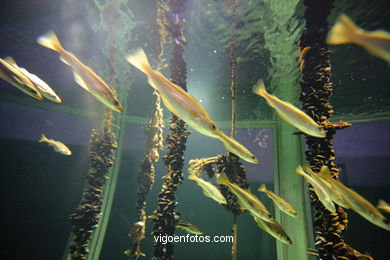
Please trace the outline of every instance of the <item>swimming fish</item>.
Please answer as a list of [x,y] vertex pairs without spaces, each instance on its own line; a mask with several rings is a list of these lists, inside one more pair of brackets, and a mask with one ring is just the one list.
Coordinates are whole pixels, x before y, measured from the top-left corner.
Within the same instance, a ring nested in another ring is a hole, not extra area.
[[122,112],[123,110],[122,106],[119,102],[117,97],[114,91],[89,67],[80,62],[72,53],[65,50],[61,45],[55,33],[54,32],[50,32],[40,37],[37,40],[38,43],[43,46],[53,50],[59,53],[61,61],[70,66],[73,70],[74,74],[74,78],[77,84],[93,95],[97,99],[111,109],[118,112]]
[[66,145],[59,141],[56,141],[52,139],[48,139],[43,133],[42,136],[40,140],[38,141],[41,142],[39,143],[44,142],[48,143],[49,146],[52,146],[55,151],[64,155],[68,156],[72,155],[72,153],[71,151]]
[[204,233],[200,230],[194,225],[188,222],[183,220],[179,220],[176,224],[176,228],[179,228],[185,230],[187,233],[194,234],[202,235]]
[[381,200],[378,201],[378,203],[377,208],[383,212],[390,214],[390,205],[388,203],[381,199]]
[[282,198],[278,196],[274,193],[268,190],[267,189],[265,184],[263,184],[259,187],[258,191],[266,193],[268,197],[272,199],[275,205],[282,211],[291,216],[295,218],[297,218],[299,217],[297,213],[293,208],[287,201]]
[[35,87],[33,83],[21,72],[11,64],[10,64],[6,61],[0,58],[0,77],[11,84],[16,87],[23,92],[39,100],[41,100],[44,98],[42,96]]
[[304,172],[301,166],[298,166],[295,172],[300,175],[304,177],[312,186],[320,201],[324,206],[325,208],[331,212],[336,212],[335,206],[334,205],[330,196],[322,186],[320,183],[319,183],[308,174]]
[[257,158],[241,144],[235,140],[227,136],[220,130],[207,112],[199,102],[192,96],[177,85],[171,82],[159,72],[152,69],[145,53],[141,48],[134,53],[126,58],[128,62],[147,75],[149,84],[156,90],[158,91],[166,107],[173,113],[184,121],[190,126],[200,133],[209,137],[218,139],[223,142],[226,149],[247,161],[253,163],[258,163]]
[[326,135],[326,131],[319,126],[312,118],[291,104],[283,101],[276,97],[270,94],[266,91],[265,86],[263,80],[259,80],[259,82],[253,88],[254,93],[261,96],[266,99],[267,103],[278,113],[280,117],[301,131],[309,135],[320,138],[324,138]]
[[330,173],[329,169],[327,166],[323,166],[320,170],[320,172],[318,173],[314,173],[311,169],[310,167],[305,167],[305,172],[309,173],[314,180],[318,182],[321,186],[328,194],[333,202],[343,207],[344,208],[349,209],[350,207],[349,203],[347,202],[337,189],[336,189],[327,181],[320,177],[322,175],[326,173]]
[[62,103],[62,101],[60,98],[49,85],[37,76],[29,72],[24,68],[23,67],[19,67],[15,61],[12,57],[8,57],[3,60],[7,61],[7,62],[12,65],[25,75],[34,85],[41,95],[48,99],[57,103]]
[[344,14],[341,14],[334,26],[331,29],[327,36],[327,44],[335,45],[352,43],[359,45],[367,50],[371,54],[380,58],[381,58],[390,64],[390,33],[382,30],[372,31],[367,31],[357,27],[354,23],[349,17]]
[[292,244],[291,240],[281,225],[274,219],[270,222],[268,222],[254,216],[253,217],[259,227],[272,236],[278,240],[286,244]]
[[348,203],[354,211],[375,225],[376,225],[390,231],[390,223],[379,211],[379,210],[368,201],[356,192],[342,184],[339,180],[334,180],[328,172],[324,172],[317,174],[322,178],[326,180],[332,184],[333,188],[337,190],[343,197]]
[[272,222],[273,218],[271,214],[259,199],[249,191],[244,189],[240,187],[236,184],[230,182],[226,174],[221,172],[217,178],[217,182],[218,184],[227,186],[234,195],[236,195],[238,202],[241,207],[241,209],[245,209],[249,211],[253,216],[261,219],[268,222]]
[[193,174],[188,175],[188,179],[195,181],[202,189],[204,195],[211,198],[219,203],[224,204],[228,203],[227,202],[223,195],[221,193],[216,186],[215,186],[211,183],[206,181],[199,177]]

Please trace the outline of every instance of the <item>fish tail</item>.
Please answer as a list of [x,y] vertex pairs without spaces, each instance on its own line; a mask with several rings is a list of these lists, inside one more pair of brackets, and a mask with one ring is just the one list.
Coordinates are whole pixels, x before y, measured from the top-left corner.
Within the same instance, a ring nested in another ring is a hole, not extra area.
[[62,47],[56,35],[53,31],[49,31],[49,32],[37,38],[37,42],[41,45],[50,49],[57,51],[62,48]]
[[263,97],[267,94],[265,87],[265,85],[262,79],[260,79],[257,84],[253,87],[252,92]]
[[262,192],[266,192],[267,190],[266,186],[264,183],[259,187],[258,191]]
[[305,174],[303,170],[301,165],[299,165],[298,167],[297,165],[297,169],[296,167],[295,173],[299,174],[297,175],[305,176]]
[[227,185],[229,182],[229,180],[226,174],[224,173],[222,173],[217,177],[216,182],[221,185]]
[[381,199],[378,201],[377,208],[385,207],[388,207],[390,205],[388,203]]
[[145,53],[143,49],[140,48],[134,53],[126,57],[126,59],[127,61],[138,69],[146,74],[151,70],[151,66]]
[[338,19],[336,23],[332,28],[328,34],[326,42],[329,44],[335,45],[342,44],[350,43],[354,41],[354,38],[359,30],[359,29],[353,22],[349,17],[344,14],[342,14]]
[[18,66],[17,65],[15,61],[12,57],[8,56],[3,59],[3,60],[12,65]]
[[188,179],[196,181],[194,180],[196,180],[196,176],[194,174],[190,174],[188,177]]
[[48,140],[46,136],[43,134],[42,133],[41,139],[39,140],[40,144],[42,142],[44,142]]

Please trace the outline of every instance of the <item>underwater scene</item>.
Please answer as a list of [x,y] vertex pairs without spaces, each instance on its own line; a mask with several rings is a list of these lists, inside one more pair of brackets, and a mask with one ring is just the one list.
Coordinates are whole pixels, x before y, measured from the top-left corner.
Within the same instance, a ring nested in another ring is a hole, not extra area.
[[2,0],[0,10],[0,159],[2,168],[1,211],[2,242],[1,259],[64,260],[178,259],[287,260],[321,259],[325,260],[390,259],[390,172],[390,8],[387,0],[24,0]]

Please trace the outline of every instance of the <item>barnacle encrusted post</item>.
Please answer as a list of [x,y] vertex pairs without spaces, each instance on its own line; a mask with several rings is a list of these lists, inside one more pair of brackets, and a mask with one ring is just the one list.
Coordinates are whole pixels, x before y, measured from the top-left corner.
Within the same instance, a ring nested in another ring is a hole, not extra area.
[[154,163],[159,160],[159,153],[158,151],[163,149],[163,110],[161,106],[161,99],[157,92],[154,92],[154,100],[153,104],[155,104],[151,112],[151,117],[148,123],[148,127],[144,130],[147,136],[146,145],[146,151],[141,165],[139,171],[137,179],[138,183],[136,208],[137,220],[132,227],[129,235],[133,243],[131,251],[131,258],[137,258],[146,255],[141,251],[140,242],[145,238],[146,220],[146,197],[151,188],[154,183],[155,177],[155,168]]
[[[183,180],[183,175],[182,171],[184,162],[183,155],[186,147],[185,144],[190,131],[187,131],[187,126],[185,122],[173,114],[170,119],[170,134],[166,137],[167,152],[163,159],[168,171],[163,184],[162,189],[158,196],[158,206],[154,213],[155,214],[154,225],[152,234],[154,237],[163,236],[173,236],[174,234],[176,221],[180,215],[176,208],[176,204],[175,199],[178,186]],[[186,90],[186,64],[183,57],[184,51],[183,44],[184,44],[182,15],[183,16],[185,5],[185,0],[173,0],[169,2],[170,11],[173,13],[174,19],[171,24],[171,30],[174,39],[173,56],[171,60],[171,81]],[[165,244],[154,241],[154,254],[152,259],[172,259],[174,252],[174,245],[171,241]]]
[[[300,63],[300,68],[302,75],[300,82],[301,88],[301,100],[303,104],[304,111],[327,130],[327,134],[326,138],[317,138],[306,135],[305,138],[307,146],[306,157],[313,171],[318,172],[323,165],[328,166],[331,171],[334,178],[337,179],[339,173],[337,167],[334,162],[335,156],[332,140],[336,130],[344,128],[351,125],[343,122],[333,124],[329,121],[333,111],[329,101],[332,93],[331,70],[328,50],[325,40],[328,30],[327,18],[330,12],[334,0],[306,0],[304,2],[307,7],[305,12],[306,26],[299,43]],[[347,216],[342,207],[336,205],[337,213],[332,213],[327,211],[317,197],[312,187],[309,187],[309,193],[314,210],[314,224],[316,231],[316,239],[315,244],[319,253],[320,259],[359,259],[362,255],[345,243],[342,233],[347,227]]]
[[117,147],[117,143],[116,138],[112,131],[111,123],[113,118],[112,117],[111,112],[107,112],[103,128],[99,130],[93,130],[91,135],[89,148],[90,166],[87,176],[87,186],[83,194],[79,207],[70,215],[70,219],[73,225],[73,238],[69,248],[69,252],[73,260],[80,260],[87,259],[90,239],[93,232],[101,216],[102,194],[104,185],[107,178],[108,170],[114,163],[114,151]]

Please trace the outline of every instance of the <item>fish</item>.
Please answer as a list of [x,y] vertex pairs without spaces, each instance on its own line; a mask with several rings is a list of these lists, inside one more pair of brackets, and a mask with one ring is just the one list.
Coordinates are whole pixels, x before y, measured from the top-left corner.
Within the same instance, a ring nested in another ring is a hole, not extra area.
[[260,79],[257,84],[253,88],[252,92],[265,98],[268,104],[277,112],[280,117],[304,133],[311,136],[315,137],[322,138],[326,137],[326,131],[322,128],[308,115],[291,104],[287,102],[281,100],[275,96],[268,93],[265,88],[264,82]]
[[390,33],[382,30],[371,31],[367,31],[360,28],[346,15],[342,13],[334,25],[329,32],[327,36],[326,42],[331,45],[350,44],[356,44],[364,48],[371,54],[384,60],[390,65]]
[[336,212],[335,206],[334,205],[330,196],[322,186],[322,185],[313,178],[308,174],[304,172],[301,166],[298,166],[295,171],[298,174],[304,177],[307,181],[307,182],[311,184],[320,201],[324,206],[326,209],[333,213]]
[[218,189],[218,188],[211,183],[206,181],[199,177],[193,174],[188,175],[188,179],[195,181],[202,189],[204,195],[216,201],[221,204],[226,204],[227,202],[223,195],[222,194]]
[[291,239],[289,237],[281,225],[274,219],[272,221],[268,222],[256,217],[252,215],[259,228],[263,229],[264,231],[268,233],[275,238],[283,243],[291,245],[292,243]]
[[225,135],[219,128],[202,105],[191,95],[185,91],[179,86],[171,82],[160,72],[152,69],[147,57],[143,49],[138,49],[136,52],[126,57],[127,61],[142,72],[147,76],[149,85],[158,91],[164,104],[170,111],[181,119],[198,132],[206,136],[220,140],[228,151],[233,153],[245,160],[251,163],[257,164],[258,160],[251,152],[237,141]]
[[57,103],[62,103],[61,99],[48,84],[41,79],[37,76],[29,72],[24,68],[23,67],[19,67],[16,62],[12,57],[6,57],[4,60],[15,67],[16,68],[22,73],[32,82],[34,86],[39,92],[42,96],[48,99]]
[[319,173],[314,173],[309,166],[305,167],[305,172],[309,173],[311,177],[317,181],[321,186],[329,195],[332,201],[342,207],[347,209],[351,209],[349,204],[340,193],[338,190],[334,189],[332,185],[327,181],[322,178],[320,178],[320,175],[322,175],[326,172],[330,172],[328,167],[324,165],[321,169]]
[[388,203],[381,199],[381,200],[378,201],[377,208],[383,212],[386,213],[390,214],[390,205]]
[[52,146],[55,151],[61,154],[68,156],[72,155],[72,153],[70,149],[64,144],[62,142],[51,139],[48,139],[43,133],[39,141],[40,143],[45,142],[50,146]]
[[60,60],[62,61],[73,69],[74,78],[77,84],[93,95],[95,98],[108,107],[113,110],[120,113],[123,111],[123,108],[119,101],[115,91],[110,88],[104,81],[101,77],[96,74],[91,68],[85,65],[72,53],[67,51],[63,48],[56,35],[53,31],[51,31],[42,36],[38,37],[37,42],[41,45],[47,48],[54,50],[60,54]]
[[0,77],[23,92],[39,100],[41,100],[44,98],[42,96],[31,81],[21,72],[11,64],[10,64],[5,60],[0,58]]
[[186,231],[187,233],[192,234],[202,235],[204,233],[200,230],[194,225],[188,222],[183,220],[179,220],[176,224],[175,227]]
[[310,248],[307,248],[307,254],[314,256],[319,256],[319,254],[318,250]]
[[332,187],[338,191],[349,204],[354,211],[373,224],[389,231],[390,231],[390,223],[377,208],[370,203],[370,202],[353,190],[349,188],[344,185],[338,180],[333,179],[329,172],[324,172],[317,174],[322,178],[330,183],[331,183]]
[[282,211],[291,216],[295,218],[299,218],[298,214],[288,202],[282,198],[278,196],[274,193],[268,190],[267,189],[265,184],[263,184],[259,187],[258,191],[266,193],[268,197],[272,199],[275,205]]
[[222,173],[217,176],[217,182],[218,184],[227,186],[234,195],[236,195],[238,202],[242,210],[247,210],[254,216],[268,222],[272,222],[273,218],[271,214],[260,200],[248,190],[243,189],[236,184],[230,182],[226,174]]

